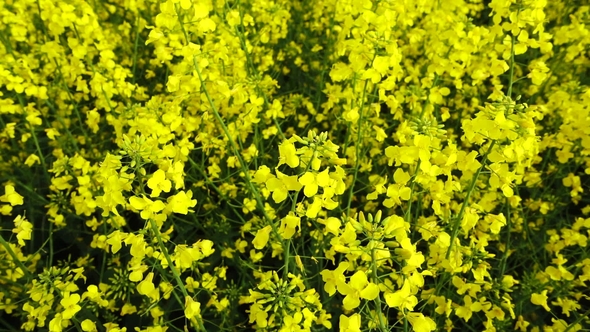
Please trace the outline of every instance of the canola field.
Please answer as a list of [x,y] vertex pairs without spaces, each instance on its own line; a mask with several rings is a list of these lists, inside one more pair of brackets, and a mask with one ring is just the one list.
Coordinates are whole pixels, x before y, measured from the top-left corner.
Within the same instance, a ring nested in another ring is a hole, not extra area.
[[590,3],[579,0],[0,0],[0,331],[102,332],[265,331],[291,332],[316,331],[375,332],[486,331],[576,332],[590,330],[590,85]]

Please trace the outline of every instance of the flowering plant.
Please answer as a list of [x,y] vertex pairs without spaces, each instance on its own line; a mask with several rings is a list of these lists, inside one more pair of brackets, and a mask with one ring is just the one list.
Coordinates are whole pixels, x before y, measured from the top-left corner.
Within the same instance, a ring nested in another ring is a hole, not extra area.
[[588,307],[590,202],[586,194],[590,175],[590,80],[587,75],[590,7],[581,1],[509,0],[321,0],[299,1],[277,0],[108,0],[0,0],[0,252],[0,326],[9,331],[239,331],[395,331],[581,331],[590,324]]

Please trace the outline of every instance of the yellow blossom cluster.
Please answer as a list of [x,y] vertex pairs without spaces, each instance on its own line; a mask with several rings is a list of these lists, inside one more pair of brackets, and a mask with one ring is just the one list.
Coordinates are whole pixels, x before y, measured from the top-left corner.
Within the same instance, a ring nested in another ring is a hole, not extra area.
[[587,250],[590,233],[590,78],[588,74],[590,38],[590,5],[581,0],[157,0],[0,0],[0,326],[11,331],[161,332],[180,331],[432,331],[582,331],[590,326],[590,257]]

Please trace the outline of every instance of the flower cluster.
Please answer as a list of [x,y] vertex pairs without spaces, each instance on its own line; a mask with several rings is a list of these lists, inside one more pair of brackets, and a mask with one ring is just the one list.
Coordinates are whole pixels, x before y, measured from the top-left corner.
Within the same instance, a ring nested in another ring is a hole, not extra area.
[[586,250],[590,233],[590,126],[588,61],[590,7],[581,1],[509,0],[306,0],[164,0],[158,1],[0,0],[0,313],[3,329],[28,331],[145,332],[186,331],[393,331],[479,330],[484,331],[580,331],[589,324],[590,259]]

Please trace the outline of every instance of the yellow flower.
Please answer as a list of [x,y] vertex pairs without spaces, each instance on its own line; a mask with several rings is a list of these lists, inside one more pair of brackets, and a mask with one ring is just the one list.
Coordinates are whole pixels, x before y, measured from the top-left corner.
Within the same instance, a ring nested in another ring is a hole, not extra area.
[[193,300],[193,298],[189,296],[185,296],[185,308],[184,312],[186,317],[190,319],[195,317],[199,317],[200,315],[200,303]]
[[19,195],[15,190],[14,186],[10,185],[6,185],[5,188],[5,194],[1,196],[0,197],[0,201],[9,203],[12,206],[18,205],[22,205],[24,201],[23,200],[23,196]]
[[123,306],[121,309],[121,314],[122,316],[132,314],[136,312],[137,312],[137,308],[134,305],[127,303],[123,305]]
[[324,171],[316,174],[312,172],[307,172],[301,176],[298,180],[300,184],[304,186],[303,190],[306,197],[310,197],[314,196],[318,191],[319,186],[324,187],[329,187],[331,179],[329,174],[329,170],[325,169]]
[[320,324],[324,326],[326,329],[331,330],[332,328],[332,324],[330,320],[331,318],[331,314],[326,313],[325,311],[321,311],[319,314],[319,316],[316,320],[316,324],[320,325]]
[[143,219],[147,220],[155,217],[155,214],[161,211],[165,208],[165,204],[161,201],[155,201],[155,202],[144,196],[141,198],[135,196],[131,196],[129,200],[130,205],[137,210],[139,210],[142,212],[140,214]]
[[167,192],[171,191],[171,181],[167,179],[164,170],[158,169],[147,182],[148,187],[153,190],[150,197],[158,197],[162,191]]
[[461,318],[465,320],[466,322],[470,320],[473,314],[473,312],[478,312],[482,310],[482,306],[480,302],[473,302],[471,297],[469,295],[465,295],[464,298],[464,305],[462,306],[457,307],[455,310],[456,315]]
[[81,322],[81,327],[83,331],[88,332],[96,332],[98,331],[95,323],[88,319],[85,319],[85,320]]
[[425,316],[421,313],[410,312],[412,313],[408,313],[407,317],[415,332],[427,332],[434,331],[437,327],[435,322],[429,317]]
[[358,314],[354,314],[349,317],[342,315],[340,316],[339,325],[339,330],[342,332],[359,332],[361,331],[360,326],[361,328],[361,316],[357,313]]
[[324,225],[325,227],[325,232],[333,234],[334,236],[338,236],[341,225],[341,223],[340,219],[333,217],[329,217],[326,219],[318,219],[317,222]]
[[189,207],[190,208],[194,207],[197,203],[197,199],[192,199],[192,191],[188,190],[187,192],[181,191],[175,195],[170,197],[167,199],[168,203],[167,209],[171,209],[172,212],[186,215],[189,211]]
[[301,218],[298,217],[294,215],[290,212],[285,218],[281,219],[281,228],[280,226],[279,232],[283,238],[288,239],[289,239],[295,234],[296,230],[296,228],[301,228]]
[[530,323],[524,319],[525,318],[521,315],[519,315],[516,323],[514,328],[515,330],[519,330],[522,332],[528,331],[527,330],[527,328]]
[[346,262],[340,262],[338,266],[334,271],[326,270],[321,271],[322,279],[324,282],[324,290],[331,296],[336,292],[337,288],[342,288],[346,286],[346,279],[343,273],[346,271],[350,264]]
[[301,312],[297,311],[292,316],[290,315],[286,315],[283,319],[283,325],[279,331],[280,332],[300,331],[302,329],[301,328],[300,324],[303,318],[303,314]]
[[461,221],[461,227],[465,233],[467,233],[476,226],[479,220],[479,216],[476,209],[472,208],[465,208],[465,213]]
[[430,91],[429,98],[430,102],[434,104],[443,104],[444,100],[444,97],[450,94],[450,89],[446,87],[438,88],[440,87],[433,87]]
[[83,301],[86,297],[90,299],[94,302],[98,304],[102,307],[107,307],[109,303],[108,300],[107,300],[102,297],[102,293],[100,292],[98,287],[95,285],[89,285],[86,292],[82,294],[82,299]]
[[343,308],[346,310],[351,310],[357,308],[360,304],[360,298],[370,300],[374,300],[379,294],[379,289],[377,285],[369,281],[364,271],[357,271],[350,279],[349,284],[345,286],[339,288],[339,292],[343,295],[346,295],[343,301]]
[[191,8],[192,7],[192,3],[191,0],[180,0],[180,4],[181,8],[187,10]]
[[70,294],[70,292],[64,292],[63,297],[60,303],[64,308],[64,310],[62,313],[62,319],[66,320],[72,318],[77,312],[81,310],[81,307],[77,304],[80,300],[80,295],[76,293]]
[[266,117],[269,118],[276,119],[277,117],[280,118],[285,118],[285,115],[282,110],[282,106],[279,100],[275,99],[272,104],[270,108],[266,111]]
[[252,180],[252,182],[259,184],[265,183],[268,180],[274,177],[275,176],[271,174],[271,169],[267,166],[263,165],[258,168],[258,169],[254,174]]
[[144,295],[150,297],[153,301],[157,301],[158,300],[160,296],[158,288],[157,289],[153,283],[153,278],[154,274],[155,273],[151,272],[146,276],[146,278],[140,282],[137,286],[137,290],[139,294]]
[[547,303],[548,298],[547,295],[547,290],[544,290],[540,293],[533,293],[531,296],[531,302],[536,305],[542,306],[546,311],[551,311]]
[[248,213],[256,210],[256,204],[257,204],[256,200],[246,197],[243,201],[242,210],[243,213],[246,214]]
[[249,319],[250,323],[256,322],[257,327],[262,328],[263,328],[267,327],[268,323],[267,316],[268,318],[268,313],[263,309],[262,305],[258,304],[259,303],[254,303],[250,308]]
[[392,207],[396,204],[401,206],[401,199],[408,201],[411,197],[411,189],[405,186],[411,178],[409,174],[400,168],[397,168],[394,174],[394,178],[395,184],[388,185],[387,194],[388,198],[382,203],[387,207]]
[[59,130],[58,132],[55,128],[47,128],[49,129],[45,129],[47,136],[50,140],[55,140],[55,136],[60,136]]
[[421,266],[425,259],[421,252],[417,252],[415,245],[412,244],[410,238],[405,238],[400,241],[401,248],[395,248],[395,254],[400,256],[406,261],[406,265],[403,270],[409,272],[409,270],[413,270]]
[[90,110],[86,113],[87,119],[86,118],[86,123],[93,133],[97,133],[99,129],[100,114],[98,112],[96,108],[92,110]]
[[125,239],[127,236],[127,234],[119,231],[120,230],[115,230],[115,231],[108,235],[108,239],[105,242],[111,246],[111,252],[114,254],[118,252],[121,248],[122,247],[122,243]]
[[62,321],[64,320],[61,313],[57,313],[54,317],[49,323],[49,331],[52,332],[59,332],[63,331],[64,327],[65,327]]
[[358,107],[354,107],[354,108],[347,109],[347,110],[343,112],[343,117],[346,121],[351,122],[356,122],[359,118],[360,116]]
[[32,154],[28,156],[24,163],[26,165],[30,167],[37,163],[40,163],[40,159],[36,154]]
[[285,140],[279,147],[279,162],[277,166],[279,166],[286,163],[289,167],[294,168],[298,167],[300,162],[298,157],[296,153],[296,149],[294,145],[291,141]]
[[279,203],[283,201],[287,198],[289,191],[295,191],[299,190],[303,187],[297,180],[297,176],[287,176],[276,169],[277,177],[274,177],[267,180],[266,183],[267,188],[272,192],[272,197],[275,203]]
[[256,249],[260,250],[264,248],[266,245],[269,239],[270,231],[271,233],[272,227],[269,225],[263,228],[258,230],[252,243]]
[[133,233],[129,234],[128,234],[124,241],[126,245],[131,245],[130,252],[132,256],[137,258],[141,258],[145,257],[146,253],[146,243],[144,239],[144,235],[142,234],[137,235]]
[[19,245],[24,246],[25,244],[24,240],[30,240],[31,238],[32,231],[33,227],[33,225],[23,217],[19,215],[14,219],[14,223],[16,227],[12,231],[12,232],[17,234],[17,238]]
[[199,248],[194,246],[189,248],[187,245],[181,244],[176,246],[175,251],[171,258],[174,262],[175,266],[176,266],[182,271],[186,270],[192,266],[193,262],[200,260],[207,255],[204,255]]
[[336,62],[338,63],[333,64],[332,68],[329,75],[330,75],[331,79],[335,82],[343,81],[351,77],[353,73],[352,69],[347,65],[341,62]]
[[211,19],[207,17],[207,18],[202,19],[198,24],[198,26],[197,28],[200,33],[210,32],[215,30],[216,28],[216,23]]
[[577,300],[565,298],[558,298],[557,301],[552,301],[551,303],[552,305],[561,307],[562,311],[562,313],[568,317],[570,317],[570,314],[572,311],[575,312],[581,308],[581,307]]
[[533,84],[536,85],[541,85],[545,80],[548,76],[548,73],[550,70],[543,61],[538,60],[534,61],[528,66],[531,70],[531,72],[526,76],[530,78],[531,78]]
[[418,299],[413,295],[411,293],[410,282],[406,278],[401,289],[393,293],[386,293],[384,296],[387,305],[393,308],[397,308],[401,310],[406,309],[412,311],[414,307],[418,303]]

